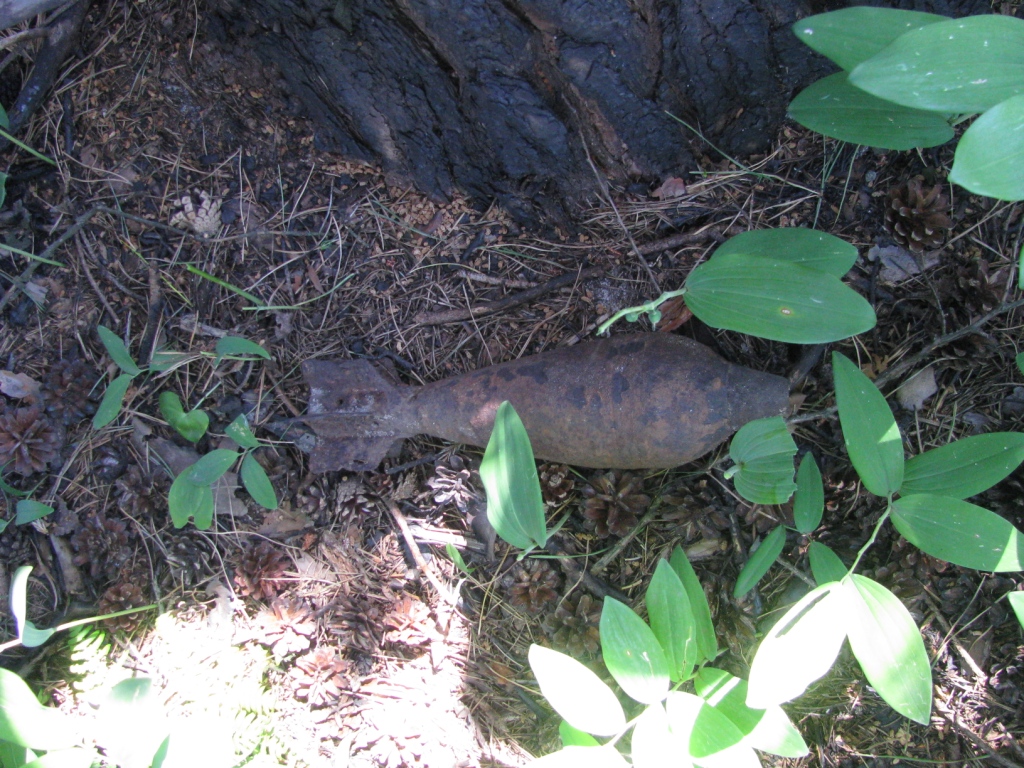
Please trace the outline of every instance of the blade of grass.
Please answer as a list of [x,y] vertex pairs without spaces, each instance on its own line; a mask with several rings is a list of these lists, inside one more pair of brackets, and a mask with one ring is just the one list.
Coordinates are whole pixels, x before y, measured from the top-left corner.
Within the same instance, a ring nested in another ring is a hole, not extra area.
[[266,307],[264,302],[254,295],[192,265],[188,264],[186,267],[187,271],[198,276],[208,280],[226,289],[239,295],[255,304],[261,309]]
[[55,166],[57,165],[56,161],[39,152],[16,138],[6,131],[0,128],[0,136],[6,139],[41,160]]

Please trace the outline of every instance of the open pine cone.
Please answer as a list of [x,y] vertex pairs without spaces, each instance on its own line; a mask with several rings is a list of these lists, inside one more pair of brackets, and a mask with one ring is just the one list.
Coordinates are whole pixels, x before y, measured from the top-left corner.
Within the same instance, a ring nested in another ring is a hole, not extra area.
[[946,213],[949,209],[949,200],[942,192],[941,183],[925,189],[923,176],[916,176],[890,189],[884,220],[886,229],[897,243],[915,253],[940,247],[953,223]]
[[583,510],[583,514],[598,536],[603,538],[609,535],[623,536],[638,524],[638,516],[650,505],[650,498],[646,495],[638,492],[643,480],[641,476],[633,473],[612,470],[592,477],[590,484],[584,487],[581,492],[586,499]]
[[93,389],[98,378],[97,372],[86,361],[65,359],[57,362],[50,370],[43,384],[47,413],[54,418],[60,420],[67,426],[82,421],[96,412],[97,402],[93,395]]
[[0,413],[0,466],[8,465],[11,470],[24,477],[45,470],[50,462],[58,458],[62,443],[61,434],[50,419],[46,417],[38,404],[19,408],[9,408]]
[[529,559],[514,567],[511,574],[511,583],[508,587],[509,600],[511,604],[534,614],[540,613],[546,606],[557,599],[560,580],[558,575],[546,561],[535,559]]
[[[148,602],[142,590],[138,585],[126,580],[111,587],[101,597],[97,609],[100,614],[108,614],[143,606]],[[131,613],[104,620],[106,625],[109,629],[130,632],[137,627],[143,617],[143,613]]]
[[544,501],[550,505],[557,506],[563,503],[574,489],[574,474],[567,465],[550,463],[540,466],[539,477]]
[[112,581],[117,578],[123,566],[127,564],[134,552],[130,531],[126,522],[121,519],[108,519],[101,509],[92,514],[88,514],[79,528],[71,537],[70,542],[75,551],[73,562],[79,566],[88,566],[90,575],[95,581]]
[[576,601],[569,597],[561,603],[552,614],[542,619],[542,625],[552,639],[554,645],[576,659],[596,656],[600,648],[600,635],[599,628],[601,612],[601,605],[588,594],[582,594]]
[[331,704],[338,700],[349,687],[349,682],[346,674],[351,663],[342,659],[334,649],[321,646],[305,654],[297,659],[295,665],[289,672],[296,697],[307,702],[310,706],[316,708]]
[[292,568],[292,562],[288,555],[267,541],[260,541],[246,549],[236,569],[234,580],[242,595],[252,597],[257,600],[277,596],[286,586],[285,573]]

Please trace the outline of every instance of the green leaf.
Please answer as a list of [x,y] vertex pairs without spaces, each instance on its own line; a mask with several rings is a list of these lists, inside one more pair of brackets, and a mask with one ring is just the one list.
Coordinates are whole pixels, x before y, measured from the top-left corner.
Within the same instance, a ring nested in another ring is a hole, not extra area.
[[563,746],[582,746],[586,747],[595,746],[599,746],[599,742],[591,735],[570,725],[567,721],[562,720],[559,725],[559,733]]
[[209,418],[205,411],[195,409],[186,413],[183,408],[180,400],[175,392],[165,391],[159,396],[159,407],[161,413],[171,427],[175,429],[182,437],[191,442],[196,443],[206,432],[209,425]]
[[190,470],[186,469],[174,480],[168,494],[168,508],[173,523],[176,528],[181,528],[186,525],[190,518],[194,519],[197,528],[206,529],[211,526],[214,507],[213,492],[209,485],[197,485],[189,479]]
[[802,265],[770,258],[733,253],[711,259],[692,271],[686,281],[686,304],[698,318],[711,326],[784,342],[811,344],[835,341],[869,330],[875,323],[875,313],[865,299],[832,275]]
[[843,277],[855,263],[858,254],[855,247],[832,235],[807,228],[779,228],[747,231],[729,239],[714,252],[712,259],[731,254],[743,254],[778,260],[797,264],[831,274],[838,278]]
[[751,554],[739,575],[732,594],[737,598],[741,597],[751,590],[776,561],[781,553],[785,543],[785,528],[777,525],[762,541],[759,547]]
[[249,426],[245,414],[239,414],[228,426],[225,430],[225,434],[232,439],[241,447],[245,449],[253,449],[260,446],[260,442],[254,435]]
[[884,49],[859,65],[850,74],[850,83],[881,98],[918,109],[933,110],[948,114],[982,112],[1011,97],[1024,93],[1024,20],[1001,15],[977,15],[933,24],[905,33]]
[[32,567],[28,565],[17,568],[11,580],[9,602],[11,613],[15,621],[17,637],[25,647],[38,647],[47,641],[54,633],[53,629],[38,629],[33,622],[27,619],[27,586]]
[[215,350],[218,363],[223,357],[231,355],[254,356],[268,360],[272,359],[270,353],[257,343],[241,337],[225,336],[216,343]]
[[726,716],[708,704],[700,696],[680,691],[674,691],[668,695],[666,702],[666,711],[672,733],[679,740],[689,744],[689,755],[696,761],[740,744],[744,735]]
[[0,741],[0,768],[19,768],[31,760],[35,759],[35,753],[24,747],[10,743],[11,742]]
[[151,357],[149,366],[149,370],[157,372],[167,372],[189,361],[198,357],[198,355],[180,352],[164,350],[157,350]]
[[613,691],[590,670],[581,663],[562,653],[534,644],[529,648],[528,659],[542,693],[554,710],[572,726],[581,731],[599,736],[610,736],[618,733],[626,724],[625,715]]
[[16,673],[0,667],[0,740],[37,750],[62,750],[75,744],[80,740],[75,723],[57,710],[42,706],[24,681]]
[[528,436],[520,418],[510,403],[506,400],[498,407],[493,428],[480,468],[480,475],[486,491],[488,519],[499,536],[510,544],[524,550],[544,546],[547,539],[543,501],[533,453]]
[[781,416],[755,420],[743,426],[735,435],[730,446],[730,457],[737,465],[732,475],[737,492],[746,499],[756,504],[781,504],[788,500],[796,488],[793,478],[793,461],[797,448]]
[[800,757],[808,753],[808,749],[800,734],[780,707],[771,707],[765,710],[749,708],[746,704],[748,682],[725,671],[711,667],[704,667],[697,674],[694,681],[696,693],[710,705],[727,717],[744,735],[743,742],[747,746],[784,757]]
[[837,583],[830,583],[815,588],[793,605],[764,637],[751,664],[746,705],[754,709],[765,709],[791,700],[802,694],[812,682],[824,675],[832,666],[846,636],[843,596]]
[[911,543],[931,556],[964,567],[982,571],[1003,572],[1024,570],[1024,549],[1021,532],[1005,519],[986,509],[958,499],[930,494],[917,494],[901,498],[893,504],[892,521],[897,530]]
[[663,768],[666,763],[666,756],[677,753],[678,747],[674,735],[671,731],[665,708],[660,701],[649,706],[636,720],[631,742],[631,757],[633,768]]
[[1024,147],[1024,95],[1019,95],[1002,102],[986,111],[965,132],[958,143],[949,180],[976,194],[1008,201],[1024,199]]
[[901,151],[944,144],[954,137],[954,130],[941,114],[910,108],[881,99],[854,86],[849,82],[847,73],[839,72],[816,81],[798,94],[789,105],[788,113],[791,118],[807,128],[828,137],[855,144]]
[[0,172],[0,208],[4,205],[6,201],[7,191],[6,186],[9,176],[6,172]]
[[131,374],[123,373],[113,380],[106,390],[93,418],[92,425],[94,429],[100,429],[113,421],[121,411],[125,395],[134,378]]
[[605,597],[600,622],[600,630],[602,657],[609,672],[626,694],[640,703],[650,704],[664,699],[670,684],[668,663],[663,650],[651,628],[627,606],[611,597]]
[[832,582],[841,581],[846,575],[849,569],[830,547],[819,542],[812,542],[809,547],[809,558],[812,572],[816,582],[819,586]]
[[34,500],[27,499],[23,499],[16,502],[16,510],[15,525],[22,525],[27,524],[46,516],[54,512],[54,508],[48,505]]
[[817,52],[829,58],[845,70],[849,70],[880,51],[906,32],[932,23],[948,20],[949,17],[926,13],[894,9],[858,6],[811,16],[795,23],[792,28],[799,39]]
[[694,663],[713,660],[718,653],[716,636],[709,605],[702,586],[682,548],[676,546],[670,558],[670,564],[682,583],[686,592],[694,619],[698,655]]
[[[1018,370],[1024,373],[1024,351],[1015,355],[1015,362],[1018,368]],[[1019,268],[1024,268],[1024,246],[1022,246]],[[1021,280],[1024,280],[1024,269],[1021,269]],[[1024,289],[1024,285],[1022,285],[1021,288]]]
[[1000,432],[966,437],[936,449],[930,450],[907,461],[900,493],[905,495],[923,493],[928,493],[964,499],[987,490],[1005,478],[1024,461],[1024,433]]
[[847,358],[840,353],[833,352],[833,371],[837,403],[844,439],[851,461],[869,492],[884,497],[899,490],[903,482],[904,464],[902,437],[889,406],[875,385]]
[[1024,629],[1024,592],[1016,591],[1014,592],[1007,593],[1007,599],[1011,606],[1020,624]]
[[111,358],[125,374],[133,377],[141,374],[142,370],[134,360],[123,341],[116,333],[102,325],[98,325],[97,331],[104,346]]
[[454,545],[450,542],[445,544],[445,549],[448,556],[459,570],[467,576],[472,576],[472,570],[465,561],[462,555]]
[[170,735],[168,735],[161,743],[154,755],[151,762],[151,768],[162,768],[167,758],[170,746]]
[[598,747],[568,746],[559,751],[534,760],[529,763],[530,768],[629,768],[629,764],[625,760],[615,749],[612,745]]
[[794,525],[800,533],[809,533],[815,530],[821,522],[824,508],[824,492],[822,478],[814,457],[811,453],[807,451],[801,460],[796,477],[796,489],[793,507]]
[[98,756],[94,751],[76,747],[68,749],[50,752],[26,764],[21,768],[90,768]]
[[0,128],[6,131],[10,131],[10,123],[9,116],[5,108],[0,105]]
[[921,635],[908,610],[894,594],[881,585],[859,574],[854,574],[843,586],[850,645],[869,682],[882,698],[897,712],[923,725],[929,724],[931,707],[931,673],[928,658]]
[[688,678],[699,656],[696,637],[696,624],[687,593],[680,578],[666,560],[660,559],[645,596],[646,605],[651,628],[665,654],[668,665],[670,678],[674,683]]
[[273,486],[264,469],[256,460],[251,453],[246,452],[242,460],[240,474],[244,487],[256,503],[269,510],[277,509],[278,500]]
[[191,482],[198,486],[210,486],[223,476],[238,458],[238,451],[223,449],[215,449],[204,455],[189,468],[185,470]]

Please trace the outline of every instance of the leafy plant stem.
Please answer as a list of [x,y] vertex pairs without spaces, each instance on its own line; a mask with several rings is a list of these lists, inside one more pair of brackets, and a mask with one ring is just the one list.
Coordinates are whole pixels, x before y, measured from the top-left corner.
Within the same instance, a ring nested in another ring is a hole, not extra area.
[[29,153],[39,159],[51,165],[56,166],[56,161],[41,153],[16,138],[6,131],[0,128],[0,136],[1,136]]
[[248,300],[260,308],[266,308],[265,302],[264,302],[254,295],[192,265],[188,264],[186,267],[187,271],[212,282],[221,287],[233,292],[242,297]]
[[[54,632],[64,631],[75,627],[98,622],[126,615],[159,608],[158,604],[153,603],[147,605],[123,610],[103,615],[79,619],[62,624],[53,628]],[[15,639],[4,643],[0,644],[0,653],[22,644],[21,639]]]
[[599,326],[597,330],[597,335],[601,335],[607,332],[607,330],[619,320],[628,315],[638,315],[656,311],[661,304],[672,298],[684,295],[687,290],[685,286],[683,288],[673,291],[663,292],[657,299],[638,306],[626,308],[618,311],[614,315]]
[[858,565],[863,555],[874,543],[882,526],[886,521],[890,515],[892,510],[892,495],[890,494],[887,500],[887,506],[884,512],[877,522],[873,531],[868,540],[857,553],[856,557],[849,570],[849,573],[853,573]]

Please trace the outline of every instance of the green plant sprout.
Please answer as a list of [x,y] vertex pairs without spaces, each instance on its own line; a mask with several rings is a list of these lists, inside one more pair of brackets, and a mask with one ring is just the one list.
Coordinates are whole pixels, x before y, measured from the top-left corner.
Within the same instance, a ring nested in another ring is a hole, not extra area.
[[834,61],[843,70],[818,81],[799,94],[790,105],[789,115],[800,124],[826,136],[853,143],[894,150],[939,146],[954,138],[954,125],[980,113],[959,140],[949,180],[976,194],[1011,201],[1024,199],[1024,174],[1020,173],[1024,150],[1024,20],[1004,15],[985,15],[954,19],[933,14],[884,8],[855,7],[812,16],[793,25],[793,31],[805,44]]
[[702,321],[713,327],[791,343],[812,344],[840,340],[868,330],[877,323],[874,311],[865,299],[841,281],[858,257],[854,247],[831,235],[804,228],[785,228],[751,231],[735,236],[720,246],[705,263],[692,270],[681,289],[665,292],[652,302],[618,311],[597,329],[600,335],[622,318],[634,323],[644,314],[653,324],[661,320],[660,305],[671,298],[683,296],[689,309]]

